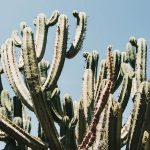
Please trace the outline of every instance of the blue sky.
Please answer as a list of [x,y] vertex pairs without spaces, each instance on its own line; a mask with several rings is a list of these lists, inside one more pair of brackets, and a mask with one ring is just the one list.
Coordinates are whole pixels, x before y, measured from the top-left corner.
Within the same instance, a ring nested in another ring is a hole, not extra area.
[[[81,94],[81,86],[83,74],[83,68],[84,60],[82,54],[84,50],[89,51],[94,50],[98,50],[100,56],[100,60],[106,57],[106,50],[107,46],[111,44],[113,47],[113,49],[125,50],[125,46],[130,36],[134,36],[138,38],[143,37],[147,40],[148,45],[150,45],[150,10],[149,8],[150,4],[150,0],[92,0],[52,0],[23,0],[7,0],[1,1],[0,8],[0,45],[11,35],[12,30],[19,30],[19,23],[22,21],[26,21],[29,26],[33,27],[33,20],[40,12],[45,13],[49,18],[53,10],[58,10],[62,13],[66,14],[69,19],[69,33],[70,39],[68,42],[68,47],[73,39],[75,31],[75,20],[72,16],[72,10],[85,11],[88,17],[86,40],[85,38],[82,50],[74,59],[66,61],[64,69],[61,77],[59,81],[59,85],[63,95],[64,93],[68,93],[72,96],[74,100],[78,100]],[[56,28],[52,28],[52,36],[50,32],[50,40],[48,41],[48,45],[49,52],[53,50],[53,43],[55,35],[53,34]],[[6,89],[11,90],[6,82],[4,82]],[[148,68],[150,68],[150,64],[148,59]]]

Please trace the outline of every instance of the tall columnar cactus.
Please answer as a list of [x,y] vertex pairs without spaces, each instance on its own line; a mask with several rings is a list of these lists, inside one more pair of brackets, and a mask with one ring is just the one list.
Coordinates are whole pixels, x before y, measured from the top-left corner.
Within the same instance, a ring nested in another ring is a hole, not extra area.
[[[126,51],[122,52],[118,50],[113,51],[111,46],[108,46],[106,58],[102,60],[98,66],[99,55],[97,51],[85,52],[83,54],[85,61],[82,86],[82,93],[79,101],[75,103],[69,94],[64,95],[63,102],[61,101],[59,85],[57,83],[64,65],[66,58],[70,59],[76,56],[82,46],[85,35],[87,21],[86,20],[86,13],[74,10],[73,15],[76,19],[76,28],[75,37],[69,49],[67,48],[68,34],[68,20],[67,16],[56,11],[53,12],[51,18],[47,18],[45,14],[40,14],[34,19],[35,33],[25,22],[21,22],[20,27],[20,31],[13,31],[11,35],[1,47],[0,55],[2,67],[0,69],[0,74],[5,74],[14,92],[15,96],[11,97],[8,91],[3,88],[2,83],[0,78],[0,140],[6,143],[5,150],[16,149],[22,150],[33,149],[44,150],[48,149],[69,150],[93,149],[104,150],[119,150],[125,145],[127,150],[150,150],[150,82],[146,80],[147,58],[147,46],[145,38],[136,39],[134,36],[130,38],[126,46]],[[44,57],[48,40],[47,38],[50,27],[56,25],[56,34],[52,61],[50,64]],[[35,137],[30,134],[31,128],[31,118],[27,113],[26,108],[34,112],[38,120],[38,137]],[[130,100],[133,104],[133,108],[126,122],[123,121],[123,116]],[[16,53],[16,46],[20,51]],[[19,54],[19,61],[15,54]],[[58,124],[59,128],[54,125]]]

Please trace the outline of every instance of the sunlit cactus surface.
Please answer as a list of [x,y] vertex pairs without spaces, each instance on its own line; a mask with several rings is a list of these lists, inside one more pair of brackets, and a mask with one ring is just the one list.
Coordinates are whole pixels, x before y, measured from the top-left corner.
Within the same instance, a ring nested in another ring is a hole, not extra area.
[[[82,12],[73,11],[73,16],[76,21],[76,30],[74,36],[74,40],[70,44],[68,33],[72,28],[68,29],[69,23],[67,16],[54,10],[50,18],[43,14],[39,14],[33,21],[35,28],[35,32],[24,22],[20,22],[20,29],[13,31],[10,37],[1,45],[0,54],[1,63],[0,74],[6,77],[13,91],[15,96],[11,96],[11,93],[6,89],[4,89],[0,77],[0,141],[5,142],[4,150],[27,150],[31,149],[36,150],[88,150],[119,150],[123,147],[127,150],[150,150],[150,82],[146,79],[147,69],[147,44],[145,38],[140,38],[130,37],[124,52],[123,51],[115,50],[109,45],[106,49],[106,57],[99,62],[99,55],[97,51],[87,52],[83,52],[83,56],[85,61],[83,68],[82,92],[79,101],[73,101],[71,95],[65,94],[62,99],[60,95],[61,90],[57,83],[61,74],[66,59],[71,59],[75,57],[82,48],[85,37],[87,22],[86,13]],[[54,49],[51,63],[45,59],[46,51],[48,51],[47,45],[49,42],[48,33],[52,26],[56,27]],[[32,111],[36,116],[38,120],[38,125],[37,138],[30,133],[32,127],[29,111]],[[133,107],[127,120],[122,119],[128,109],[127,105],[129,102],[133,103]]]

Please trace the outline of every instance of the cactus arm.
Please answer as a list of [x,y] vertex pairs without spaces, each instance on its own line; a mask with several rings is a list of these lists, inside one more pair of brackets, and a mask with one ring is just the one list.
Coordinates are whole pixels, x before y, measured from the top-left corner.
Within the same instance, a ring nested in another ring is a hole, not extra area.
[[136,63],[136,70],[135,75],[136,73],[137,86],[139,86],[141,82],[145,81],[146,79],[146,69],[147,53],[147,44],[145,39],[141,38],[139,39],[138,39],[137,43],[138,49]]
[[106,60],[104,59],[102,59],[100,63],[99,72],[98,74],[98,78],[95,86],[94,93],[94,99],[96,96],[98,92],[99,94],[98,90],[100,86],[101,82],[105,77],[106,79]]
[[[11,67],[10,69],[10,63],[11,65],[15,65],[17,64],[13,64],[15,59],[13,59],[13,62],[10,62],[9,57],[8,55],[12,55],[12,53],[9,54],[8,51],[8,45],[7,43],[7,47],[6,49],[6,44],[5,44],[3,45],[2,46],[2,61],[1,59],[2,63],[3,69],[7,77],[10,84],[16,95],[19,95],[17,96],[21,97],[22,101],[24,99],[25,104],[27,104],[28,108],[31,108],[29,109],[33,110],[31,106],[33,106],[29,103],[27,102],[29,101],[25,101],[25,99],[23,98],[21,93],[25,93],[24,92],[22,89],[22,85],[20,84],[17,85],[16,80],[15,81],[13,76],[12,69]],[[25,98],[27,98],[26,100],[28,100],[28,97]],[[13,72],[15,71],[17,70],[13,70]],[[10,47],[11,42],[9,45]],[[18,82],[18,77],[17,79]],[[16,67],[18,66],[14,66]],[[16,69],[18,68],[14,68]],[[14,75],[16,75],[15,73]],[[15,76],[17,77],[19,76]]]
[[98,146],[98,148],[103,150],[108,149],[108,129],[109,119],[110,113],[110,109],[112,105],[112,96],[110,93],[109,98],[107,104],[104,109],[100,117],[99,124],[98,122],[96,136],[96,140],[94,144],[95,148],[97,148]]
[[[50,146],[53,150],[54,148],[62,150],[62,147],[58,140],[58,135],[52,119],[52,117],[49,111],[49,109],[41,89],[40,76],[38,68],[38,64],[37,62],[35,48],[33,38],[33,34],[30,28],[28,27],[26,27],[23,32],[23,51],[24,69],[25,75],[28,86],[29,89],[33,100],[33,105],[37,116],[43,129],[45,134],[49,140],[50,142]],[[44,120],[43,118],[44,115]]]
[[78,116],[77,131],[77,142],[79,146],[81,143],[82,142],[87,130],[87,124],[85,115],[84,110],[82,98],[80,98],[79,108],[78,112]]
[[19,36],[18,31],[13,31],[11,36],[14,44],[15,44],[16,47],[21,47],[22,43],[22,40]]
[[34,19],[35,24],[36,28],[35,44],[36,50],[36,56],[38,60],[38,62],[40,62],[44,55],[46,47],[47,40],[48,28],[47,24],[46,23],[46,16],[44,14],[40,14],[35,18],[37,19]]
[[9,120],[7,118],[0,114],[0,129],[4,131],[5,132],[13,138],[20,142],[25,144],[30,147],[34,149],[42,149],[40,150],[44,149],[42,150],[46,149],[45,150],[47,149],[47,147],[43,142],[36,138],[31,136],[31,135],[26,132],[21,128]]
[[39,62],[40,62],[44,55],[47,41],[48,27],[56,24],[58,20],[59,14],[59,12],[58,11],[54,11],[52,14],[51,18],[49,19],[48,20],[44,14],[39,14],[35,20],[34,18],[34,24],[36,27],[36,38],[35,42],[36,48],[36,54],[38,61]]
[[115,50],[112,52],[114,64],[114,80],[116,81],[120,70],[121,60],[121,54],[119,50]]
[[48,18],[46,22],[47,26],[52,26],[56,24],[60,15],[60,14],[58,10],[54,10],[56,11],[53,11],[51,16],[49,20]]
[[144,117],[146,112],[146,102],[144,96],[144,83],[141,83],[139,88],[137,92],[134,97],[134,107],[133,111],[131,125],[132,123],[132,125],[129,132],[129,136],[127,144],[127,148],[125,149],[130,150],[128,149],[133,150],[134,150],[138,143],[139,143],[141,132],[145,132],[138,129],[141,129],[144,121]]
[[107,78],[112,81],[114,82],[114,76],[115,70],[114,65],[114,61],[112,53],[112,47],[110,46],[108,46],[107,51],[107,56],[106,63],[107,71],[107,75],[108,77]]
[[94,105],[94,101],[93,103],[94,99],[93,100],[94,96],[94,87],[93,87],[94,85],[93,74],[91,69],[85,69],[84,74],[84,76],[82,88],[82,97],[84,110],[85,116],[89,124],[90,120],[91,122],[91,118],[93,115],[93,108],[92,108]]
[[54,52],[52,63],[49,71],[48,76],[42,88],[43,91],[49,89],[53,88],[57,83],[57,81],[61,73],[64,63],[65,59],[65,55],[67,46],[68,27],[67,18],[65,15],[60,15],[58,22],[58,26],[57,27],[55,43]]
[[97,124],[98,124],[101,113],[103,110],[105,106],[106,105],[109,98],[109,95],[111,90],[112,84],[111,80],[108,80],[108,81],[104,89],[103,90],[102,94],[100,96],[99,101],[98,101],[94,111],[94,115],[90,126],[89,129],[89,130],[85,136],[81,144],[78,149],[81,150],[79,149],[84,149],[89,147],[92,146],[93,142],[95,141],[96,131]]
[[128,73],[124,76],[123,81],[121,92],[119,96],[118,101],[120,103],[122,110],[123,113],[127,105],[130,95],[132,84],[132,80],[129,75]]
[[16,60],[15,53],[15,49],[12,39],[8,39],[6,42],[6,51],[8,58],[7,62],[9,66],[10,72],[12,73],[12,77],[16,85],[18,92],[17,94],[25,105],[31,110],[33,111],[32,99],[30,94],[26,86],[25,85],[25,84],[20,76],[18,66]]
[[73,118],[74,114],[73,106],[73,102],[71,96],[67,94],[65,94],[64,97],[64,102],[63,106],[64,114],[68,116],[70,120]]
[[129,62],[133,69],[135,70],[136,54],[136,50],[134,46],[132,46],[132,45],[129,41],[126,45],[126,51]]
[[122,116],[122,112],[121,107],[119,103],[115,101],[113,101],[112,106],[110,109],[109,121],[108,128],[108,150],[116,149],[114,150],[120,150],[120,144],[121,140],[120,142],[121,130]]
[[85,35],[86,28],[86,24],[87,20],[86,15],[84,12],[79,12],[79,14],[76,10],[73,12],[73,16],[76,17],[77,21],[76,31],[74,40],[71,45],[70,49],[66,52],[66,58],[70,59],[76,56],[77,54],[80,50],[82,46]]
[[[150,120],[149,122],[150,116],[149,118],[150,110],[150,83],[146,82],[144,82],[144,89],[143,93],[144,93],[142,96],[143,98],[146,102],[146,106],[145,115],[142,117],[144,117],[143,124],[141,129],[141,133],[139,139],[138,145],[137,148],[139,150],[141,150],[143,145],[146,144],[148,144],[149,137],[150,136],[146,134],[146,132],[149,132],[150,134]],[[144,141],[144,135],[146,139],[147,138],[146,140],[145,138],[145,143],[144,143],[143,139]],[[145,135],[144,134],[145,132]]]

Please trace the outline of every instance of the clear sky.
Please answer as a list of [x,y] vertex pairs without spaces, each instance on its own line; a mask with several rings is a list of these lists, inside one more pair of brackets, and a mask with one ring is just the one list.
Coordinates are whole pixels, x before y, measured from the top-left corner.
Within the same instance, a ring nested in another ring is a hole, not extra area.
[[[148,45],[150,45],[150,1],[148,0],[73,0],[23,0],[1,0],[0,7],[0,45],[11,35],[12,30],[19,30],[19,23],[22,21],[26,21],[29,26],[33,27],[33,20],[40,12],[45,13],[49,18],[53,10],[58,10],[62,13],[66,14],[69,19],[69,34],[70,38],[68,42],[68,48],[73,39],[75,31],[75,20],[72,15],[73,10],[83,11],[87,13],[88,18],[86,39],[85,39],[82,50],[74,59],[66,61],[64,69],[61,77],[59,81],[59,85],[61,90],[62,95],[65,93],[69,93],[74,100],[78,100],[81,94],[81,86],[83,74],[83,68],[84,60],[82,54],[84,50],[89,51],[94,50],[98,50],[100,56],[100,60],[106,57],[106,50],[107,46],[111,44],[113,47],[113,49],[125,50],[125,46],[130,36],[134,36],[138,38],[142,37],[146,38]],[[48,47],[48,52],[53,50],[53,43],[55,35],[51,35],[51,30],[50,32],[50,40],[48,40],[48,45],[51,44]],[[6,89],[10,90],[8,83],[4,82]],[[52,33],[54,33],[55,28],[52,28]],[[150,62],[147,67],[150,68]],[[2,146],[0,142],[0,150]],[[149,57],[149,51],[148,54]]]

